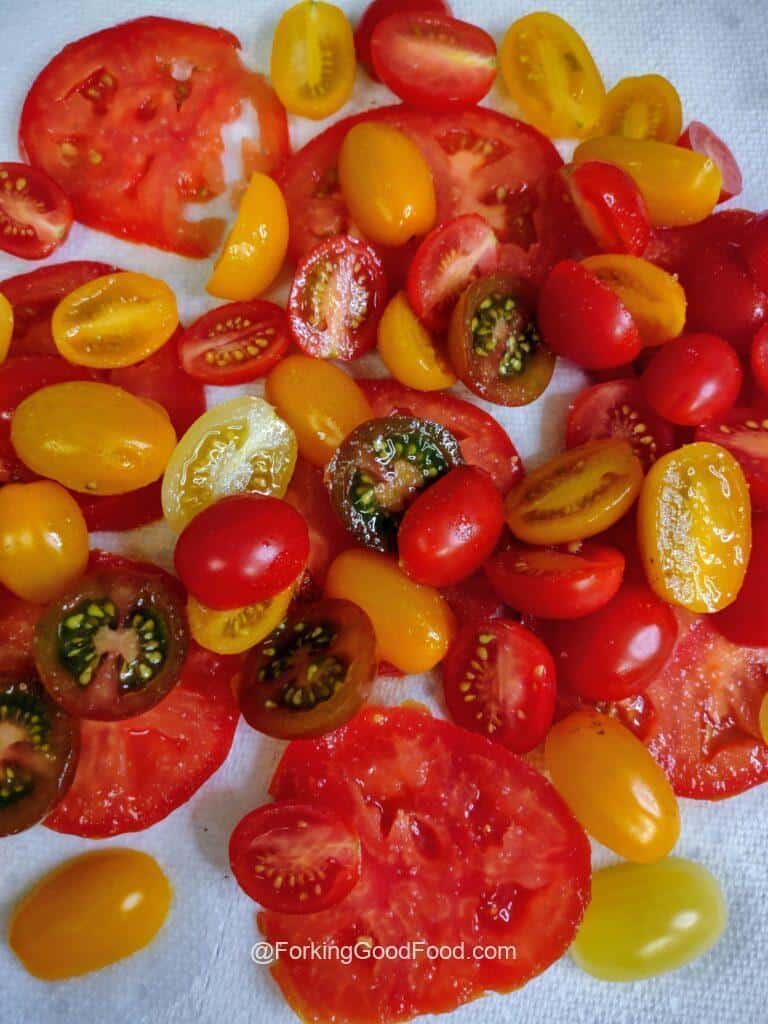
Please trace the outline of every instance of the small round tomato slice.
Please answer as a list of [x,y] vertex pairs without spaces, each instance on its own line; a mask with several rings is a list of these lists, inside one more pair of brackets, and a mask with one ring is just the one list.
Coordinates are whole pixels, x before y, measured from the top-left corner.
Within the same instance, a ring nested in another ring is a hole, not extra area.
[[529,404],[541,395],[551,380],[555,365],[555,357],[542,342],[532,311],[532,300],[524,295],[519,280],[510,274],[494,273],[471,284],[461,296],[451,316],[448,346],[449,355],[455,371],[464,384],[478,396],[496,404],[515,407]]
[[299,263],[291,288],[288,306],[290,331],[297,345],[309,355],[322,358],[356,359],[375,345],[377,325],[386,299],[386,281],[381,261],[373,249],[364,242],[347,236],[338,236],[321,243]]
[[338,904],[357,885],[361,872],[361,845],[359,836],[351,825],[330,810],[318,806],[281,801],[263,806],[246,815],[238,824],[232,834],[229,846],[230,862],[236,881],[249,897],[270,910],[290,914],[316,913]]
[[447,15],[451,14],[449,6],[442,0],[415,0],[409,4],[409,0],[374,0],[366,8],[354,31],[354,39],[357,58],[372,78],[377,79],[371,53],[371,41],[373,33],[379,23],[390,15],[404,11],[427,11]]
[[624,574],[625,558],[618,549],[590,541],[573,543],[564,548],[537,548],[511,542],[489,559],[484,568],[487,577],[498,596],[511,607],[524,614],[547,619],[576,619],[594,612],[610,601],[620,587]]
[[349,531],[361,544],[379,551],[394,550],[399,525],[405,510],[419,492],[462,462],[458,441],[448,430],[433,422],[400,416],[368,420],[353,431],[340,446],[326,468],[325,482],[337,514]]
[[104,570],[87,575],[47,608],[36,627],[35,659],[42,682],[55,700],[77,717],[108,721],[126,718],[145,712],[161,701],[177,683],[183,667],[188,645],[188,634],[183,601],[175,588],[158,572],[147,575],[142,569]]
[[695,440],[716,444],[729,451],[739,464],[746,478],[752,503],[758,508],[768,508],[768,419],[755,409],[736,408],[716,423],[705,424],[697,428]]
[[77,724],[46,692],[34,674],[18,673],[10,674],[0,673],[0,837],[18,833],[38,823],[66,791],[71,782],[77,761],[79,742],[79,729]]
[[72,205],[61,187],[43,171],[24,163],[0,163],[0,248],[15,256],[26,259],[42,259],[50,255],[67,237],[73,220]]
[[376,639],[370,619],[362,609],[346,600],[327,599],[305,606],[298,606],[277,629],[251,652],[244,667],[240,698],[241,711],[249,725],[267,735],[283,739],[317,736],[335,729],[351,718],[367,699],[376,671]]
[[193,323],[178,339],[179,352],[183,369],[194,378],[210,385],[229,385],[247,382],[263,376],[286,354],[290,341],[287,317],[282,307],[265,300],[231,303],[208,312]]
[[712,159],[721,172],[722,178],[722,188],[718,202],[722,203],[740,194],[743,187],[742,173],[734,156],[727,144],[711,129],[701,122],[692,120],[678,140],[677,145],[702,154]]

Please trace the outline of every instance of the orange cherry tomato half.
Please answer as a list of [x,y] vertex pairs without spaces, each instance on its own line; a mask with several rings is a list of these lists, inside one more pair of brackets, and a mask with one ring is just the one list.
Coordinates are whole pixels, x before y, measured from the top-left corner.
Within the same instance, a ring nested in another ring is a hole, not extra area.
[[655,74],[624,78],[608,92],[599,126],[599,134],[621,136],[632,139],[655,139],[662,142],[676,143],[682,127],[682,106],[680,98],[674,87],[665,77]]

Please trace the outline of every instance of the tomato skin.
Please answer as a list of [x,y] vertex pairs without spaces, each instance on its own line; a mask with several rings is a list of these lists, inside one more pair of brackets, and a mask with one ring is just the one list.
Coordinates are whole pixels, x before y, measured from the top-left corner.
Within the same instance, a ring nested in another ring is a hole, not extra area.
[[656,412],[671,422],[683,426],[694,426],[720,418],[728,412],[737,399],[741,390],[743,375],[738,357],[731,345],[714,335],[704,334],[687,334],[669,342],[656,352],[643,373],[641,380],[645,398]]
[[0,248],[18,258],[33,260],[46,258],[65,241],[73,221],[72,204],[57,182],[42,170],[22,163],[0,162]]
[[398,532],[398,549],[401,568],[415,581],[441,588],[459,582],[480,567],[495,547],[504,524],[503,502],[501,496],[488,475],[475,467],[456,467],[421,494],[407,510]]
[[712,617],[712,622],[719,633],[733,643],[750,647],[768,647],[768,609],[764,597],[768,583],[768,511],[754,510],[752,518],[752,551],[743,584],[734,602]]
[[307,567],[308,585],[313,596],[319,596],[324,585],[328,567],[338,554],[351,546],[352,540],[335,513],[323,480],[322,471],[299,456],[291,482],[285,495],[285,501],[294,507],[305,520],[309,532],[310,550]]
[[699,152],[713,160],[720,170],[723,181],[718,203],[722,203],[740,194],[743,187],[742,174],[734,155],[724,141],[702,122],[692,120],[678,140],[677,145]]
[[630,312],[611,288],[600,280],[583,265],[571,260],[565,260],[558,264],[547,277],[540,292],[538,306],[539,329],[547,345],[557,354],[570,359],[588,369],[603,369],[617,367],[633,360],[639,353],[642,345],[638,329]]
[[651,231],[646,204],[636,184],[629,174],[612,164],[596,161],[564,167],[560,172],[582,220],[593,236],[602,251],[642,256],[649,242]]
[[756,383],[762,392],[768,394],[768,323],[755,334],[750,350],[750,367]]
[[440,346],[413,313],[405,293],[400,291],[390,300],[379,322],[377,340],[378,353],[394,378],[402,384],[420,391],[433,391],[448,388],[456,383],[457,378],[443,354]]
[[753,222],[745,229],[743,241],[743,254],[748,269],[753,279],[764,292],[768,292],[768,214],[764,213],[755,218]]
[[651,74],[624,78],[607,93],[598,133],[603,136],[621,136],[633,139],[654,139],[661,142],[676,143],[682,127],[682,104],[676,88],[662,75]]
[[398,13],[406,9],[410,11],[428,11],[448,15],[452,14],[448,5],[442,0],[416,0],[412,4],[406,0],[372,0],[365,9],[354,31],[354,39],[357,58],[372,79],[378,80],[371,56],[371,41],[374,30],[382,20],[392,14]]
[[248,382],[264,376],[287,354],[290,342],[287,317],[283,309],[274,303],[263,300],[231,303],[210,311],[199,318],[179,336],[177,342],[180,360],[185,372],[197,380],[210,385],[230,385]]

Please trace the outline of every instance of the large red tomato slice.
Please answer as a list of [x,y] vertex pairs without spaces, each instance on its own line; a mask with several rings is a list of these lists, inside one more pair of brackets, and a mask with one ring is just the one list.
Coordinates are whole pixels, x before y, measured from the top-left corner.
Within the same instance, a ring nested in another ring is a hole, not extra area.
[[288,142],[284,110],[277,104],[263,102],[268,86],[240,62],[238,39],[224,30],[163,18],[145,17],[101,31],[66,46],[39,74],[25,101],[20,124],[20,142],[31,163],[46,170],[69,196],[77,219],[90,226],[133,241],[150,244],[191,257],[206,257],[218,246],[225,224],[220,218],[186,219],[185,204],[206,202],[224,191],[221,127],[237,118],[244,100],[253,99],[262,123],[262,148],[280,150],[269,153],[271,165],[288,154]]
[[[349,967],[336,960],[280,958],[271,969],[289,1004],[304,1021],[367,1024],[408,1020],[417,1014],[449,1011],[489,990],[506,991],[520,987],[559,957],[570,944],[589,897],[590,855],[587,838],[551,785],[525,762],[499,745],[414,709],[369,707],[329,737],[290,743],[272,781],[271,794],[278,800],[293,800],[333,810],[354,824],[362,844],[362,877],[352,891],[333,908],[304,916],[264,912],[259,923],[269,941],[354,947]],[[381,959],[378,948],[413,944],[397,959]],[[433,946],[464,947],[441,959]],[[490,948],[487,959],[475,954],[476,947]]]

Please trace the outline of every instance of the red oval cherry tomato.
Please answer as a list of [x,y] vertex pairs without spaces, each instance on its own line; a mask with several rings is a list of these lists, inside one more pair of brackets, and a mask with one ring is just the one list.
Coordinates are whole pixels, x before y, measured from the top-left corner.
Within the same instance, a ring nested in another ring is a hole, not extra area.
[[481,470],[470,466],[463,466],[452,470],[423,492],[406,511],[398,531],[398,548],[401,568],[412,578],[421,583],[441,587],[457,583],[478,569],[494,549],[503,528],[504,518],[502,497],[490,477]]
[[733,643],[753,647],[768,647],[768,602],[766,598],[768,591],[768,511],[754,510],[752,517],[752,550],[746,575],[741,590],[733,603],[713,616],[712,621],[718,631]]
[[742,371],[738,357],[732,346],[715,335],[703,334],[687,334],[670,341],[655,351],[641,378],[642,389],[646,400],[656,413],[673,423],[683,426],[694,426],[721,418],[733,405],[738,397],[742,383]]
[[603,252],[642,256],[649,242],[651,231],[646,204],[634,180],[623,170],[613,165],[596,161],[566,167],[560,172],[566,182],[570,196],[581,218]]
[[733,154],[724,141],[702,122],[692,120],[678,140],[678,145],[708,157],[716,164],[722,174],[722,187],[718,202],[722,203],[741,193],[743,185],[741,170]]
[[768,213],[763,213],[747,226],[744,233],[743,252],[747,267],[755,282],[764,292],[768,292]]
[[768,394],[768,324],[765,324],[756,334],[753,340],[750,351],[750,365],[754,379],[761,391]]
[[69,200],[59,185],[42,170],[20,163],[0,163],[0,248],[13,255],[25,259],[43,259],[52,253],[67,237],[73,220],[72,208]]
[[741,466],[749,486],[752,505],[761,508],[768,508],[768,420],[762,413],[750,408],[735,408],[720,420],[698,427],[694,440],[711,442],[726,448],[737,460]]
[[217,610],[228,610],[266,600],[277,595],[294,583],[306,564],[309,553],[309,538],[306,523],[293,507],[278,498],[253,493],[228,496],[205,509],[192,520],[179,537],[174,556],[176,570],[190,593],[205,606]]
[[354,38],[357,58],[372,78],[378,80],[371,56],[371,41],[373,33],[379,23],[390,15],[404,11],[427,11],[450,16],[451,10],[444,0],[374,0],[366,8],[355,29]]
[[228,304],[207,312],[182,333],[178,340],[179,353],[183,369],[192,377],[210,385],[229,385],[247,382],[263,376],[286,354],[290,343],[287,315],[282,308],[266,299]]

